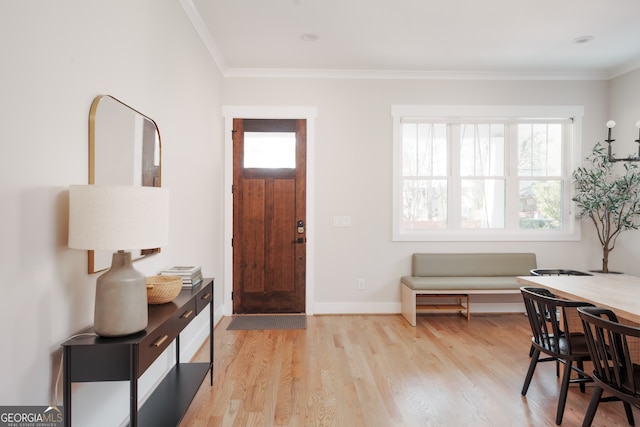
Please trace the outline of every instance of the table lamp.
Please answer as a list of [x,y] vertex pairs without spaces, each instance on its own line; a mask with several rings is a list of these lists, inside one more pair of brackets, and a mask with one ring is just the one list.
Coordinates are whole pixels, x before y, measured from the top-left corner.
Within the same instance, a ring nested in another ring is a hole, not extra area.
[[95,300],[94,329],[98,335],[106,337],[116,337],[130,335],[146,328],[148,321],[147,293],[145,276],[133,268],[130,249],[156,248],[166,245],[168,241],[168,218],[169,204],[168,189],[156,187],[115,185],[71,185],[69,189],[69,235],[68,246],[75,249],[96,250],[114,250],[111,268],[97,279]]

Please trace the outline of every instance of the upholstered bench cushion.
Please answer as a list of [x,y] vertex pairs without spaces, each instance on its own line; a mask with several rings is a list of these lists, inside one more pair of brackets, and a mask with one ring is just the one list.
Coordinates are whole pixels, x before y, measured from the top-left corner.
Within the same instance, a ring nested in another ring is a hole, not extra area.
[[494,276],[478,277],[464,276],[428,277],[405,276],[400,279],[403,284],[414,290],[439,290],[445,292],[450,291],[465,290],[469,291],[478,290],[494,290],[519,289],[520,285],[514,276]]
[[470,276],[474,277],[515,276],[529,275],[529,271],[536,268],[536,257],[534,253],[463,253],[457,254],[417,253],[412,256],[412,276],[436,277],[449,276]]

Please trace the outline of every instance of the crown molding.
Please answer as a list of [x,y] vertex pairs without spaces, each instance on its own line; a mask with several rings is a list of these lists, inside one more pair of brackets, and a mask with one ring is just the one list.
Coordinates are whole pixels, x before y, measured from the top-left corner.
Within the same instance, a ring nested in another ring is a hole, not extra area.
[[225,71],[227,68],[226,62],[219,49],[212,37],[202,18],[191,0],[179,0],[179,1],[192,25],[220,71],[224,75]]
[[371,79],[404,80],[606,80],[610,78],[608,73],[600,72],[516,72],[464,71],[404,71],[382,70],[348,70],[314,69],[239,69],[229,68],[222,72],[225,77],[236,78],[312,78],[335,79]]
[[614,69],[609,75],[608,81],[633,71],[640,69],[640,58],[636,60],[629,63],[625,65]]
[[532,81],[541,80],[551,81],[588,80],[603,80],[607,81],[640,68],[640,59],[610,72],[584,72],[579,71],[557,72],[484,71],[436,71],[362,70],[318,69],[271,69],[249,68],[229,68],[221,52],[194,5],[192,0],[179,0],[187,16],[224,78],[275,78],[324,79],[358,79],[365,80],[370,79],[393,80],[524,80]]

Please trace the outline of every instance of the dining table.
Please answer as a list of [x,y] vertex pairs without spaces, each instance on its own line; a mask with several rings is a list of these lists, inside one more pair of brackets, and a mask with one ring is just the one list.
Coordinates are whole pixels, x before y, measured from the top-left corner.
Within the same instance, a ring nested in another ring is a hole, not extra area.
[[521,276],[517,277],[518,282],[525,286],[544,287],[557,296],[568,299],[589,302],[597,306],[611,309],[622,322],[637,326],[640,325],[640,277],[631,275],[614,273],[592,273],[592,276],[563,275],[543,276]]

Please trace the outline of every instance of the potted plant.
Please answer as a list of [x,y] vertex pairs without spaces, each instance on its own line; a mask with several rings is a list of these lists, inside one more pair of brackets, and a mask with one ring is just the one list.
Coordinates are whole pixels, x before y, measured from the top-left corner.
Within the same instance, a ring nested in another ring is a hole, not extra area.
[[608,153],[602,143],[597,143],[588,157],[588,165],[580,167],[573,172],[572,177],[575,183],[576,192],[572,200],[577,203],[578,217],[591,220],[595,227],[602,249],[602,267],[601,272],[608,273],[608,260],[610,252],[614,250],[617,239],[623,231],[640,228],[640,176],[637,164],[626,161],[622,163],[623,171],[620,167],[614,168],[613,162],[609,160]]

